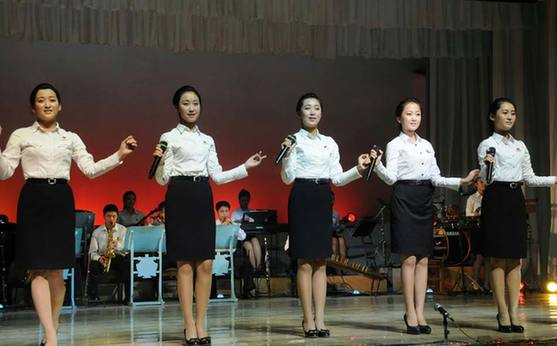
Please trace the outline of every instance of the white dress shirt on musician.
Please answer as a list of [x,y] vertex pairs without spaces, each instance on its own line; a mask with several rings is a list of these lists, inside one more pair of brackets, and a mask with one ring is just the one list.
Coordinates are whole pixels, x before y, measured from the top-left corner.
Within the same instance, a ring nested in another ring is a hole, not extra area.
[[556,181],[556,177],[552,176],[544,177],[540,176],[536,176],[532,168],[530,156],[529,152],[525,144],[511,136],[507,138],[497,133],[493,133],[491,136],[483,140],[478,147],[478,160],[481,168],[480,173],[483,180],[486,181],[487,169],[484,159],[487,150],[491,147],[496,148],[495,160],[495,164],[493,168],[492,181],[513,182],[520,182],[524,181],[527,185],[536,187],[553,186]]
[[293,182],[296,178],[323,179],[330,179],[333,184],[337,186],[345,185],[361,177],[356,166],[344,172],[340,163],[340,157],[338,145],[333,138],[319,133],[313,135],[304,129],[302,129],[295,134],[296,140],[296,144],[293,149],[283,158],[282,163],[281,176],[284,183],[289,184]]
[[[105,254],[108,243],[108,233],[105,225],[102,225],[94,230],[92,234],[89,251],[89,255],[91,260],[98,260],[101,256]],[[119,252],[123,252],[127,228],[120,224],[116,223],[115,228],[113,235],[113,240],[116,241],[116,245],[115,250]]]
[[387,145],[385,154],[386,158],[386,166],[379,162],[374,169],[377,174],[386,184],[391,185],[400,180],[430,180],[434,186],[450,188],[454,190],[458,190],[461,178],[445,178],[440,175],[440,170],[437,164],[434,150],[431,143],[416,134],[417,139],[415,143],[405,133],[401,132],[397,137],[390,141]]
[[466,216],[476,216],[476,212],[480,212],[481,210],[481,204],[483,197],[483,195],[476,191],[475,193],[471,195],[467,198],[466,209]]
[[32,126],[15,130],[9,138],[6,148],[0,155],[0,179],[4,180],[11,177],[21,160],[24,178],[55,178],[70,179],[70,168],[72,159],[76,162],[79,168],[86,176],[93,178],[101,175],[121,164],[116,153],[95,163],[93,156],[87,152],[86,147],[78,135],[63,129],[57,124],[55,131],[44,131],[36,121]]
[[201,176],[206,177],[210,176],[215,183],[221,184],[240,179],[248,176],[247,170],[244,164],[227,171],[223,171],[222,167],[219,163],[215,145],[213,138],[201,132],[197,126],[191,129],[182,124],[178,124],[177,127],[161,135],[160,141],[164,141],[168,144],[163,158],[156,173],[156,179],[159,184],[163,185],[167,183],[172,176]]

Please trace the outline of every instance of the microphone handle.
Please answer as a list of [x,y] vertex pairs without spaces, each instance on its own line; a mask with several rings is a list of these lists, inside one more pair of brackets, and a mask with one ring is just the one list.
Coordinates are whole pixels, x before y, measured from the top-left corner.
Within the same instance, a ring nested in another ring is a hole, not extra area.
[[372,176],[372,173],[374,169],[376,162],[376,158],[374,158],[371,162],[371,163],[368,169],[366,176],[366,181],[370,181]]
[[493,164],[492,162],[488,162],[487,165],[487,172],[486,183],[489,185],[491,183],[492,179],[493,168]]
[[151,167],[149,171],[148,179],[151,179],[155,176],[156,172],[161,160],[161,157],[157,156],[155,156]]
[[289,149],[287,146],[283,146],[277,157],[274,163],[278,165],[284,157]]

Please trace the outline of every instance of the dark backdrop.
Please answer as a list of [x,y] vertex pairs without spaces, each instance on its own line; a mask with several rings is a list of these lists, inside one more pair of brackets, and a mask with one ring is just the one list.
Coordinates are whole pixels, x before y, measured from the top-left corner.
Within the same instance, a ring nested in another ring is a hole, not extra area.
[[[374,144],[384,145],[398,133],[394,118],[394,107],[401,98],[413,95],[425,100],[426,77],[417,71],[425,71],[425,60],[374,60],[355,58],[340,58],[328,60],[290,56],[195,54],[179,54],[157,49],[130,48],[19,41],[2,39],[0,61],[1,126],[0,147],[4,149],[10,133],[17,128],[31,125],[34,120],[28,105],[28,93],[38,82],[51,82],[61,90],[63,110],[58,119],[62,127],[78,133],[97,160],[112,154],[126,135],[133,134],[141,146],[122,166],[95,180],[89,180],[73,165],[71,182],[76,198],[76,207],[100,213],[104,204],[115,203],[121,207],[121,196],[128,189],[138,193],[138,209],[147,212],[163,199],[165,188],[145,178],[152,159],[152,149],[161,134],[175,126],[178,118],[171,104],[171,96],[180,84],[196,85],[204,100],[199,129],[215,138],[220,161],[225,170],[236,166],[257,150],[263,150],[270,157],[261,167],[252,171],[247,179],[220,186],[214,186],[215,201],[229,199],[234,209],[238,206],[236,196],[241,187],[252,191],[252,207],[278,209],[280,221],[286,221],[286,207],[289,188],[280,181],[279,168],[272,162],[282,140],[286,135],[299,130],[299,122],[294,111],[296,101],[303,92],[314,91],[320,95],[325,106],[320,131],[335,138],[341,150],[341,162],[345,170],[354,165],[357,155],[367,150]],[[376,178],[368,185],[361,180],[336,190],[336,207],[342,215],[352,210],[360,216],[374,213],[378,208],[377,197],[389,197],[390,189]],[[19,167],[13,178],[0,182],[0,212],[15,220],[17,200],[24,179]],[[427,117],[425,117],[421,134],[427,136]]]

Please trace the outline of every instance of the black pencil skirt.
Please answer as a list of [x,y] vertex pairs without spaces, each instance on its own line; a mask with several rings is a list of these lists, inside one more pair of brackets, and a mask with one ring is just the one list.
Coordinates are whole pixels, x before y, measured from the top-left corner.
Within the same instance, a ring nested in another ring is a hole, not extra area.
[[426,257],[431,255],[433,248],[433,220],[432,199],[434,188],[432,184],[428,181],[403,181],[395,183],[391,205],[391,252],[404,255],[412,255],[420,257]]
[[29,270],[52,269],[66,269],[74,266],[75,262],[75,210],[73,193],[66,180],[50,180],[50,184],[46,179],[28,179],[21,190],[18,203],[17,212],[16,255],[17,263],[20,268]]
[[292,188],[289,196],[288,213],[289,231],[290,239],[289,241],[291,254],[293,258],[309,259],[324,259],[331,256],[332,252],[332,238],[331,234],[332,222],[332,207],[333,199],[329,182],[317,184],[311,181],[302,181],[296,180]]
[[527,257],[527,231],[526,208],[524,196],[520,184],[495,182],[487,186],[482,201],[481,223],[480,223],[482,240],[481,245],[481,253],[486,257],[518,259]]
[[166,194],[165,225],[166,235],[167,255],[170,261],[196,261],[214,258],[215,250],[215,236],[216,228],[213,209],[213,197],[211,187],[206,177],[200,181],[195,181],[190,177],[171,177]]

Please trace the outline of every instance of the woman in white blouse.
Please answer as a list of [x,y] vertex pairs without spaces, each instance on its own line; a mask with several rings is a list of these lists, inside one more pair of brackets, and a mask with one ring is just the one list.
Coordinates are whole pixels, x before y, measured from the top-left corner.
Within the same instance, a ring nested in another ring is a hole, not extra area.
[[[212,266],[215,250],[215,227],[212,192],[208,180],[209,175],[217,185],[248,177],[248,170],[259,165],[266,156],[260,152],[250,157],[246,162],[231,170],[224,171],[219,163],[213,138],[201,132],[197,125],[201,110],[201,96],[193,86],[183,86],[176,91],[173,98],[173,104],[179,114],[180,122],[174,129],[161,135],[160,142],[167,142],[167,148],[164,152],[158,144],[153,155],[163,157],[156,173],[157,182],[162,185],[167,184],[165,224],[167,243],[167,253],[170,260],[178,262],[177,288],[184,319],[184,335],[187,345],[210,344],[211,340],[205,328],[205,317],[211,289]],[[194,321],[193,314],[194,270],[196,275],[195,287],[196,301],[196,316]]]
[[[296,111],[301,121],[302,129],[295,134],[295,140],[287,138],[282,145],[290,148],[282,161],[281,177],[284,183],[289,184],[294,183],[290,193],[288,206],[289,242],[292,257],[297,259],[297,287],[303,310],[302,328],[306,337],[330,337],[330,332],[324,324],[324,311],[326,299],[326,258],[332,254],[331,236],[332,226],[332,193],[330,185],[343,186],[359,178],[370,163],[369,154],[360,155],[356,166],[344,173],[340,163],[339,149],[333,138],[321,134],[318,129],[322,112],[322,103],[316,94],[308,93],[301,97],[296,106]],[[311,307],[315,308],[314,316]]]
[[[490,260],[491,286],[498,309],[497,319],[499,332],[508,333],[521,333],[525,330],[519,323],[518,312],[521,272],[521,259],[527,256],[527,227],[525,199],[521,188],[523,182],[532,187],[551,187],[557,182],[554,176],[546,177],[536,176],[532,168],[529,152],[523,141],[515,139],[510,133],[516,121],[516,107],[510,99],[498,98],[491,103],[488,114],[489,124],[494,133],[481,142],[478,148],[478,159],[481,169],[480,175],[485,182],[489,181],[482,200],[481,226],[482,242],[481,254]],[[487,164],[492,165],[492,176],[487,178]],[[486,153],[491,149],[495,149],[495,155]],[[508,307],[505,298],[505,291],[508,292]]]
[[62,108],[60,94],[54,86],[44,83],[33,88],[30,97],[31,110],[36,117],[36,121],[32,126],[15,130],[10,137],[4,151],[0,155],[0,179],[4,180],[10,178],[21,161],[24,176],[26,180],[19,197],[17,214],[18,228],[16,243],[16,257],[19,264],[30,271],[32,298],[38,315],[45,332],[46,345],[57,345],[57,333],[60,312],[65,293],[65,285],[63,279],[63,269],[72,267],[75,263],[75,221],[73,193],[69,185],[71,160],[75,161],[82,172],[90,178],[99,176],[120,165],[123,159],[133,151],[137,144],[134,138],[130,136],[122,141],[117,152],[105,159],[95,162],[78,135],[61,128],[56,120]]
[[376,174],[388,185],[395,185],[391,202],[391,252],[401,254],[401,277],[405,308],[404,320],[409,334],[431,334],[431,329],[424,318],[424,308],[427,283],[428,259],[433,247],[433,223],[432,200],[434,187],[445,187],[457,190],[461,184],[471,184],[478,173],[478,169],[471,171],[466,178],[446,178],[441,176],[432,145],[426,140],[418,135],[417,131],[421,123],[421,110],[420,101],[415,98],[407,98],[399,103],[395,111],[395,115],[401,131],[399,135],[387,144],[386,153],[386,167],[381,163],[379,154],[372,149],[371,158],[379,158],[375,170]]

